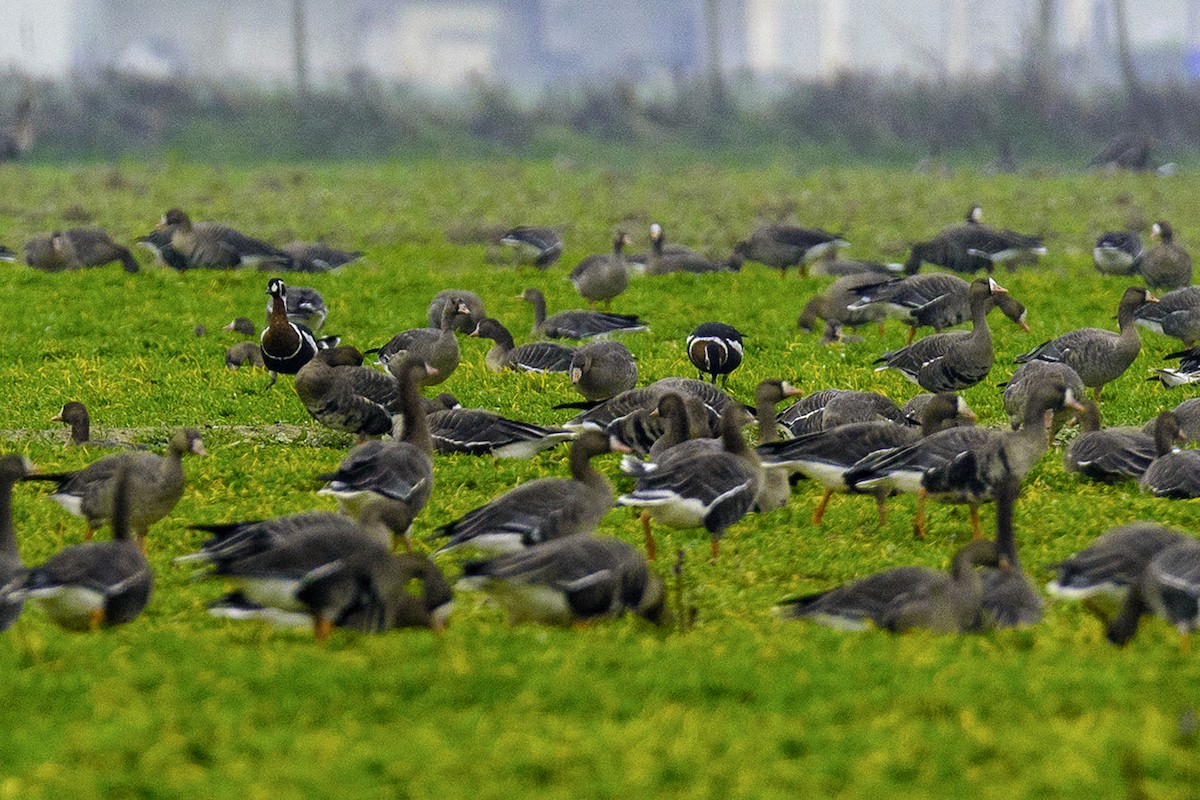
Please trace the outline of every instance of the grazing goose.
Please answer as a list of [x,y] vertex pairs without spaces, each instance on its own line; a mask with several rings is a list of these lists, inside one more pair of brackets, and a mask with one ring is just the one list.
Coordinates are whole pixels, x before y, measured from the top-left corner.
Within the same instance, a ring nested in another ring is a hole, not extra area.
[[1155,459],[1146,470],[1141,479],[1141,488],[1157,497],[1176,499],[1190,499],[1200,497],[1200,450],[1173,450]]
[[1188,286],[1192,281],[1192,260],[1187,251],[1175,241],[1173,228],[1169,222],[1159,221],[1152,226],[1151,238],[1160,240],[1143,254],[1138,267],[1149,289],[1156,290],[1170,290]]
[[569,370],[572,385],[587,401],[603,401],[635,387],[637,383],[638,371],[633,355],[625,345],[617,342],[594,342],[579,347],[573,355]]
[[318,273],[330,272],[357,260],[364,254],[360,251],[345,251],[320,243],[313,243],[294,241],[281,246],[279,250],[291,257],[290,263],[283,268],[291,272]]
[[695,397],[704,403],[711,423],[717,420],[727,407],[732,405],[740,410],[747,425],[752,420],[739,403],[715,385],[699,380],[687,378],[665,378],[647,386],[628,390],[583,412],[563,426],[569,429],[589,428],[606,432],[615,423],[640,410],[651,411],[656,407],[662,395],[669,392],[675,392],[687,397]]
[[502,458],[530,458],[539,453],[573,437],[573,432],[560,428],[548,427],[506,418],[492,412],[480,409],[450,408],[429,413],[428,422],[434,448],[439,454],[464,453],[474,455],[490,454]]
[[126,273],[138,273],[140,266],[128,248],[118,244],[102,228],[88,228],[71,228],[27,241],[24,246],[24,259],[29,266],[48,272],[62,272],[106,265],[118,260]]
[[1136,324],[1159,334],[1179,339],[1185,347],[1190,348],[1200,341],[1200,286],[1188,286],[1167,292],[1155,302],[1149,302],[1142,305],[1135,311],[1134,318]]
[[882,365],[876,371],[894,369],[929,392],[957,391],[977,384],[987,376],[994,362],[994,353],[991,334],[986,318],[995,301],[996,296],[1007,291],[989,277],[973,281],[969,291],[972,327],[971,332],[953,331],[931,335],[901,349],[886,353],[874,362]]
[[232,370],[236,370],[247,364],[253,367],[266,368],[260,345],[256,342],[250,341],[236,344],[228,348],[225,355],[225,365]]
[[649,567],[644,556],[633,547],[617,539],[579,534],[544,542],[522,550],[466,564],[458,588],[485,590],[508,614],[510,624],[529,622],[563,625],[603,618],[619,617],[629,610],[655,624],[662,624],[668,618],[665,589],[661,580]]
[[576,348],[546,341],[542,341],[516,346],[511,333],[497,320],[485,317],[470,335],[474,337],[491,339],[494,343],[485,356],[486,365],[497,373],[506,369],[539,373],[569,373]]
[[16,482],[22,480],[33,471],[33,466],[23,457],[16,455],[0,456],[0,631],[7,630],[18,618],[23,608],[24,600],[19,588],[25,579],[26,572],[20,557],[13,524],[12,507],[12,491]]
[[[1060,362],[1031,361],[1018,367],[1004,386],[1003,402],[1013,430],[1019,429],[1024,419],[1025,410],[1030,398],[1039,386],[1049,385],[1071,390],[1073,397],[1080,398],[1084,396],[1085,388],[1082,381],[1071,367]],[[1072,412],[1068,406],[1055,412],[1048,434],[1051,443]]]
[[[1200,398],[1192,398],[1182,402],[1172,410],[1179,422],[1181,431],[1187,441],[1200,442]],[[1147,423],[1147,429],[1154,422]]]
[[[320,331],[329,312],[321,295],[317,290],[307,287],[298,287],[292,286],[286,288],[285,299],[285,305],[287,318],[290,322],[305,326],[311,331]],[[266,308],[268,323],[273,309],[274,299],[268,301]]]
[[715,384],[719,374],[723,386],[727,385],[727,376],[740,365],[743,359],[743,335],[735,328],[722,322],[706,322],[701,324],[687,337],[686,348],[689,359],[703,377],[704,373],[710,376],[711,382]]
[[[757,386],[755,393],[755,416],[759,446],[780,441],[779,427],[776,421],[776,405],[789,397],[800,396],[802,392],[785,381],[774,379],[762,380]],[[790,487],[787,474],[779,470],[763,470],[761,474],[759,492],[755,500],[754,511],[762,513],[785,507],[790,499]],[[755,458],[761,462],[755,450]]]
[[1138,521],[1108,530],[1084,550],[1061,562],[1049,566],[1057,575],[1045,588],[1054,597],[1066,600],[1081,600],[1098,611],[1104,620],[1110,620],[1153,557],[1167,547],[1189,540],[1185,534],[1165,527],[1156,522]]
[[[316,421],[333,430],[353,434],[361,440],[391,433],[394,425],[393,416],[402,412],[403,390],[396,378],[369,367],[339,363],[342,348],[322,351],[300,369],[295,378],[295,390],[305,408]],[[424,362],[412,357],[412,362],[425,378],[427,368]],[[407,374],[402,366],[398,371],[402,376]]]
[[318,493],[335,497],[342,512],[356,518],[365,528],[370,520],[380,523],[390,531],[389,540],[403,536],[407,550],[411,551],[411,528],[413,521],[429,501],[434,481],[432,457],[434,448],[426,415],[419,401],[419,386],[428,377],[425,365],[417,359],[410,359],[401,366],[397,390],[397,407],[401,420],[402,433],[398,441],[365,443],[352,450],[335,472],[317,478],[329,484]]
[[590,463],[594,457],[610,452],[611,444],[606,435],[593,431],[584,431],[572,444],[569,455],[571,478],[541,478],[524,483],[442,527],[435,536],[448,539],[438,552],[469,545],[479,550],[497,553],[515,551],[549,540],[593,532],[613,504],[613,491],[610,482]]
[[318,348],[318,341],[307,327],[289,320],[287,312],[287,289],[281,278],[271,278],[268,282],[267,293],[271,298],[271,308],[267,326],[260,336],[260,348],[263,361],[270,373],[270,386],[274,385],[279,373],[294,375],[315,356]]
[[686,396],[670,391],[660,395],[654,408],[639,408],[630,413],[611,422],[606,429],[608,435],[629,449],[630,454],[641,457],[649,455],[652,460],[665,449],[686,440],[711,436],[708,410],[701,399],[690,395]]
[[1186,350],[1169,353],[1163,358],[1172,359],[1180,359],[1180,365],[1176,368],[1154,368],[1155,377],[1150,380],[1158,379],[1167,388],[1194,383],[1200,381],[1200,345]]
[[1036,360],[1065,363],[1073,368],[1085,385],[1093,390],[1094,398],[1099,402],[1103,386],[1122,375],[1135,360],[1141,349],[1141,342],[1134,321],[1134,315],[1138,307],[1147,302],[1157,302],[1156,298],[1141,287],[1129,287],[1124,292],[1118,307],[1118,322],[1120,333],[1096,328],[1084,328],[1071,331],[1040,345],[1031,351],[1016,358],[1017,364]]
[[792,436],[800,436],[805,434],[833,428],[843,424],[886,420],[904,424],[906,420],[899,407],[890,399],[877,393],[840,389],[825,389],[805,396],[777,416],[777,423],[787,429]]
[[959,549],[953,557],[949,573],[922,567],[899,567],[856,580],[829,590],[787,601],[780,607],[786,617],[800,619],[808,619],[839,630],[866,630],[868,623],[896,634],[920,628],[941,634],[975,632],[983,627],[981,579],[976,567],[1000,564],[996,544],[989,540],[976,540]]
[[985,568],[982,572],[982,602],[985,625],[992,628],[1003,628],[1035,625],[1042,620],[1044,603],[1035,586],[1021,567],[1016,545],[1013,518],[1014,506],[1020,492],[1020,475],[1009,472],[994,481],[994,493],[996,504],[997,531],[995,541],[1000,560],[999,568]]
[[132,443],[107,440],[91,440],[90,435],[90,415],[85,405],[77,401],[68,401],[62,408],[60,412],[50,419],[54,422],[61,422],[70,426],[70,431],[67,444],[73,446],[115,447],[129,448],[133,447]]
[[863,286],[876,286],[883,280],[878,275],[867,273],[841,276],[824,292],[810,298],[797,319],[797,327],[804,332],[814,332],[817,319],[825,321],[825,327],[820,343],[827,344],[844,341],[842,329],[847,326],[853,329],[865,324],[880,323],[881,333],[885,310],[875,305],[852,309],[848,306],[858,301]]
[[1140,237],[1132,232],[1117,231],[1104,233],[1097,239],[1093,252],[1094,264],[1099,272],[1108,275],[1128,276],[1137,271],[1138,263],[1143,253],[1143,246]]
[[586,310],[575,310],[561,311],[547,318],[545,297],[541,290],[534,288],[527,288],[520,297],[533,306],[535,317],[533,335],[551,338],[581,339],[621,332],[634,332],[648,330],[648,326],[635,315],[628,315]]
[[182,459],[185,454],[207,455],[198,430],[186,428],[176,432],[171,438],[166,457],[144,452],[123,453],[106,456],[77,471],[63,473],[30,475],[29,479],[57,483],[56,492],[50,497],[71,514],[82,517],[88,522],[84,539],[91,539],[95,530],[114,518],[117,475],[124,473],[129,500],[126,524],[143,547],[149,527],[167,515],[182,497],[184,485]]
[[591,304],[602,302],[607,310],[613,298],[625,291],[628,283],[628,270],[623,253],[624,247],[630,244],[629,236],[620,231],[613,240],[613,250],[611,254],[589,256],[577,264],[570,274],[570,278],[580,295]]
[[1119,615],[1108,624],[1106,634],[1109,641],[1118,646],[1124,646],[1137,634],[1141,617],[1151,614],[1159,615],[1178,630],[1181,636],[1181,649],[1188,653],[1191,649],[1190,636],[1200,625],[1200,542],[1189,538],[1163,549],[1152,558],[1128,593]]
[[420,358],[432,371],[424,385],[430,386],[442,383],[456,370],[460,361],[460,350],[455,331],[458,325],[458,317],[471,314],[469,306],[464,301],[456,305],[447,303],[443,308],[439,327],[409,329],[393,336],[378,352],[378,361],[398,378],[398,370],[409,357]]
[[234,332],[247,337],[254,337],[257,333],[253,322],[248,317],[236,317],[223,327],[223,330]]
[[131,516],[138,504],[134,462],[120,461],[112,477],[112,489],[109,498],[114,539],[103,542],[88,542],[66,547],[42,564],[28,570],[20,596],[40,605],[55,623],[68,630],[88,631],[130,622],[139,615],[149,601],[153,583],[153,573],[143,551],[132,535],[137,529]]
[[677,529],[703,528],[709,532],[712,558],[717,559],[720,541],[727,529],[750,511],[760,491],[762,467],[741,432],[744,415],[739,407],[728,405],[721,415],[719,447],[713,447],[711,440],[692,440],[684,442],[661,453],[656,462],[642,462],[632,458],[622,459],[622,470],[638,478],[635,490],[618,498],[616,504],[644,509],[641,517],[648,558],[656,558],[656,545],[650,530],[650,518]]
[[548,227],[514,227],[507,232],[498,240],[501,244],[512,248],[514,259],[517,263],[531,264],[542,271],[556,263],[562,253],[563,241],[558,231]]
[[[874,309],[879,313],[902,321],[909,326],[908,343],[912,342],[919,327],[932,327],[936,333],[970,320],[969,288],[970,283],[954,275],[942,273],[912,275],[883,282],[865,283],[854,293],[858,296],[848,304],[848,311],[864,313]],[[1024,331],[1028,331],[1025,307],[1008,293],[1001,293],[994,299],[998,308]]]
[[799,265],[802,277],[807,277],[809,263],[849,245],[844,239],[823,230],[779,224],[769,224],[758,227],[746,238],[735,245],[734,255],[739,258],[760,263],[780,270],[782,275],[791,267]]
[[477,293],[468,290],[444,289],[435,294],[428,308],[428,327],[434,329],[440,329],[442,317],[447,306],[452,306],[459,310],[453,317],[452,326],[455,331],[469,335],[486,315],[482,300]]
[[982,223],[982,213],[979,206],[971,206],[965,223],[948,227],[931,240],[914,244],[904,268],[907,274],[916,274],[924,261],[958,272],[974,273],[982,269],[990,273],[1001,263],[1011,269],[1020,263],[1032,262],[1047,252],[1039,237],[1027,236],[1008,230],[995,229]]
[[715,272],[737,271],[738,267],[734,259],[723,262],[710,260],[697,251],[681,245],[667,245],[665,234],[660,223],[653,223],[650,228],[651,252],[646,258],[645,267],[646,274],[659,275],[677,272],[685,272],[699,274]]
[[[907,446],[941,429],[946,421],[958,418],[975,419],[974,415],[961,398],[951,393],[941,393],[924,410],[924,424],[921,430],[889,420],[854,422],[824,430],[817,430],[780,442],[760,444],[757,450],[768,475],[785,470],[800,474],[823,486],[824,494],[812,514],[813,525],[820,525],[833,493],[851,491],[844,477],[855,464],[875,454]],[[891,492],[891,486],[883,485],[868,492],[875,496],[880,526],[886,525],[886,500]]]
[[1065,471],[1078,473],[1089,479],[1106,483],[1113,483],[1130,479],[1140,479],[1155,459],[1170,452],[1184,438],[1181,433],[1178,419],[1173,412],[1163,412],[1155,419],[1151,434],[1137,428],[1113,428],[1101,429],[1099,408],[1094,401],[1086,401],[1082,417],[1083,433],[1065,450],[1063,462]]
[[292,256],[268,244],[245,235],[225,225],[207,222],[193,222],[185,212],[176,207],[164,213],[159,227],[171,230],[169,245],[182,256],[190,268],[233,269],[248,266],[263,268],[276,267],[284,270],[292,263]]

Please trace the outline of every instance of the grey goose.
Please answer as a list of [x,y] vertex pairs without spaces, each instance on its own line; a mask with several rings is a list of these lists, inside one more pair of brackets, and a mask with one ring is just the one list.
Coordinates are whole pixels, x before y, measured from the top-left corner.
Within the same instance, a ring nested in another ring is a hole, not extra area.
[[628,236],[620,231],[614,239],[612,254],[589,256],[578,263],[570,274],[570,279],[581,296],[591,304],[602,303],[607,311],[612,299],[624,292],[628,284],[628,268],[623,255],[624,249],[630,242]]
[[1140,237],[1135,233],[1123,231],[1105,232],[1098,238],[1093,249],[1093,261],[1098,271],[1107,275],[1127,276],[1136,272],[1139,261],[1143,253],[1143,246]]
[[1135,323],[1153,332],[1178,339],[1188,348],[1194,346],[1200,339],[1200,286],[1186,286],[1168,292],[1161,296],[1157,302],[1148,302],[1136,309],[1134,317]]
[[509,330],[496,319],[484,317],[470,336],[490,339],[493,344],[484,357],[488,368],[496,372],[508,369],[516,371],[540,373],[568,373],[575,353],[575,348],[549,341],[538,341],[517,346]]
[[734,246],[735,258],[761,263],[780,270],[783,275],[789,267],[799,266],[803,277],[807,277],[809,263],[849,245],[839,236],[817,228],[807,228],[783,224],[766,224],[758,227]]
[[[908,344],[912,342],[919,327],[932,327],[935,332],[967,322],[971,317],[969,298],[970,283],[955,275],[944,273],[929,273],[872,283],[862,282],[854,293],[857,297],[848,304],[848,311],[863,313],[873,308],[879,313],[902,321],[909,326]],[[1025,307],[1007,292],[996,295],[995,303],[1005,315],[1024,331],[1029,331]]]
[[1186,450],[1174,450],[1158,457],[1147,467],[1141,478],[1140,484],[1142,489],[1158,497],[1174,499],[1190,499],[1200,497],[1200,451],[1190,449]]
[[500,236],[499,243],[512,249],[514,261],[518,263],[530,264],[543,271],[553,265],[561,256],[563,248],[563,239],[555,228],[536,226],[517,226]]
[[647,325],[636,316],[589,310],[573,310],[561,311],[547,317],[545,296],[540,289],[528,288],[519,296],[533,307],[535,320],[532,335],[556,339],[582,339],[622,332],[634,332],[648,330]]
[[[847,423],[885,420],[900,423],[906,423],[905,416],[895,402],[878,393],[844,389],[830,388],[808,394],[777,415],[777,423],[794,436],[830,429]],[[915,424],[920,425],[919,415]]]
[[290,255],[269,244],[245,235],[226,225],[208,222],[194,222],[182,209],[172,208],[163,215],[159,227],[170,231],[169,246],[177,252],[189,268],[232,269],[249,266],[253,267],[286,269],[293,259]]
[[1189,253],[1175,239],[1173,228],[1170,223],[1160,220],[1152,225],[1151,238],[1159,240],[1143,253],[1138,266],[1138,270],[1145,281],[1148,288],[1154,290],[1173,290],[1190,285],[1192,281],[1192,260]]
[[430,376],[424,383],[429,386],[443,383],[457,369],[461,354],[455,331],[461,316],[469,316],[471,311],[467,302],[447,303],[443,306],[439,327],[409,329],[396,334],[378,350],[378,362],[398,378],[398,370],[407,359],[414,357],[423,361],[430,369]]
[[140,266],[128,248],[113,241],[109,234],[100,228],[89,227],[85,228],[73,228],[34,238],[24,244],[24,260],[31,267],[48,272],[69,271],[106,265],[113,262],[120,262],[125,272],[134,273],[139,272]]
[[1076,472],[1091,480],[1108,483],[1141,478],[1154,460],[1172,450],[1183,440],[1178,419],[1173,412],[1162,412],[1154,421],[1150,433],[1139,428],[1101,428],[1099,408],[1093,400],[1084,403],[1083,422],[1083,433],[1070,444],[1064,454],[1064,469],[1068,472]]
[[0,631],[7,630],[18,618],[23,608],[24,599],[20,589],[25,581],[26,573],[19,551],[13,522],[12,505],[12,492],[15,484],[29,475],[33,470],[33,465],[22,456],[9,454],[0,457]]
[[650,227],[651,251],[645,258],[645,273],[651,275],[659,275],[677,272],[683,272],[699,274],[717,272],[737,271],[738,267],[736,260],[719,261],[713,260],[690,248],[680,245],[667,244],[665,232],[659,223],[653,223]]
[[489,454],[502,458],[530,458],[539,453],[573,437],[572,432],[562,428],[549,427],[507,418],[491,411],[458,407],[434,411],[428,415],[428,424],[435,451],[442,454],[463,453],[473,455]]
[[924,261],[958,272],[975,273],[982,269],[990,273],[1000,264],[1011,268],[1020,263],[1031,262],[1047,252],[1039,237],[1023,235],[1010,230],[993,228],[982,223],[982,213],[979,206],[971,206],[964,223],[948,227],[931,240],[914,244],[904,267],[906,274],[916,274]]
[[633,355],[626,346],[618,342],[593,342],[581,346],[574,352],[569,368],[569,374],[573,387],[588,401],[603,401],[635,387],[638,379],[638,370]]
[[469,290],[451,289],[442,289],[432,299],[427,311],[428,327],[432,329],[440,329],[446,307],[453,307],[456,311],[451,320],[451,325],[455,331],[469,335],[486,315],[483,302],[477,293]]
[[[64,423],[70,427],[67,443],[70,446],[79,446],[133,448],[133,444],[128,442],[108,440],[95,440],[91,439],[90,415],[85,405],[78,401],[68,401],[63,406],[59,413],[51,417],[51,421]],[[257,345],[250,344],[257,352]]]
[[321,243],[294,241],[280,246],[279,250],[291,257],[289,264],[279,267],[290,272],[317,273],[329,272],[356,261],[364,254],[360,251],[346,251]]
[[[1075,398],[1083,398],[1085,390],[1082,380],[1069,365],[1059,362],[1030,361],[1019,366],[1008,381],[1004,383],[1003,403],[1013,430],[1019,429],[1024,419],[1025,409],[1031,397],[1040,386],[1050,385],[1070,390]],[[1049,440],[1053,440],[1072,412],[1071,407],[1065,407],[1055,412],[1048,434]]]
[[1124,646],[1136,635],[1142,617],[1153,614],[1161,616],[1178,631],[1181,637],[1180,646],[1185,651],[1191,651],[1190,635],[1200,626],[1200,542],[1188,538],[1163,549],[1154,555],[1129,591],[1119,614],[1107,625],[1106,634],[1109,641],[1118,646]]
[[[328,309],[323,298],[317,290],[307,287],[288,286],[285,295],[285,310],[289,321],[302,325],[314,332],[319,331],[323,326],[328,314]],[[273,309],[273,298],[267,302],[266,310],[268,321]]]

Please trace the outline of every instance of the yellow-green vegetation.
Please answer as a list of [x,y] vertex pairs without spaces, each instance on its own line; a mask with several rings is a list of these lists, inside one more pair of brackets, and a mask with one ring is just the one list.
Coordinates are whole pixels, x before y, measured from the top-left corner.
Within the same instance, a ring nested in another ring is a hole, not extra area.
[[[928,541],[913,541],[910,498],[898,498],[882,531],[869,498],[835,498],[820,530],[809,523],[819,489],[801,483],[787,508],[735,524],[712,566],[703,532],[659,534],[662,553],[684,549],[683,593],[696,618],[689,631],[659,631],[631,619],[574,630],[510,627],[476,596],[461,596],[448,632],[407,631],[372,637],[341,632],[319,647],[310,633],[211,619],[204,605],[222,591],[171,562],[203,539],[188,524],[258,518],[331,505],[312,477],[335,466],[352,442],[310,421],[285,377],[270,391],[263,371],[224,369],[222,352],[238,338],[220,327],[239,314],[262,323],[267,275],[155,269],[142,252],[143,272],[127,276],[118,266],[60,275],[4,264],[0,417],[6,446],[51,471],[80,467],[101,453],[62,448],[66,432],[47,420],[69,399],[89,405],[96,437],[109,428],[135,428],[140,440],[160,447],[176,426],[201,426],[211,458],[187,460],[188,489],[175,511],[152,530],[148,550],[157,574],[156,594],[140,620],[96,635],[65,634],[33,608],[0,640],[0,798],[72,797],[696,797],[1075,796],[1195,797],[1200,781],[1200,660],[1156,620],[1124,651],[1109,646],[1098,623],[1077,607],[1051,604],[1040,626],[958,638],[840,633],[771,616],[774,602],[905,563],[943,566],[970,534],[964,507],[933,506]],[[1200,244],[1200,192],[1191,179],[1134,176],[934,177],[882,171],[742,171],[699,165],[604,171],[561,163],[432,163],[218,169],[201,165],[0,169],[0,242],[16,249],[25,238],[89,219],[130,244],[173,205],[278,243],[301,237],[366,250],[366,259],[338,273],[290,279],[320,289],[331,309],[326,329],[365,349],[424,321],[429,298],[440,288],[471,288],[524,342],[533,316],[516,295],[528,285],[544,288],[552,311],[580,305],[565,275],[583,255],[606,251],[618,225],[644,244],[649,222],[661,221],[670,239],[722,255],[759,219],[785,219],[842,232],[856,257],[901,261],[909,243],[959,219],[977,201],[992,224],[1046,234],[1051,253],[1039,266],[996,277],[1029,308],[1029,335],[993,314],[997,362],[990,378],[964,395],[987,424],[1006,425],[999,389],[1017,354],[1071,327],[1110,327],[1125,280],[1098,276],[1089,262],[1093,240],[1102,231],[1169,218],[1183,242]],[[718,318],[746,333],[746,359],[728,385],[743,400],[764,377],[786,377],[810,392],[831,386],[877,389],[902,402],[917,391],[896,374],[872,372],[872,359],[904,342],[904,329],[863,330],[864,343],[824,349],[794,326],[804,300],[829,281],[747,265],[738,275],[642,277],[614,302],[614,310],[643,315],[653,330],[622,338],[638,358],[642,381],[691,373],[682,342],[698,322]],[[1100,487],[1063,474],[1059,448],[1030,475],[1015,516],[1022,559],[1035,576],[1112,525],[1146,517],[1194,530],[1197,505],[1143,497],[1134,485]],[[566,472],[565,448],[523,462],[438,456],[433,500],[417,522],[415,540],[524,479]],[[463,338],[463,364],[444,386],[464,403],[547,424],[568,418],[553,405],[576,398],[564,376],[493,375],[482,364],[487,342]],[[1140,360],[1103,394],[1108,424],[1136,424],[1190,395],[1144,379],[1178,343],[1146,333]],[[512,223],[560,225],[567,245],[562,261],[545,273],[489,263],[477,236]],[[13,504],[22,556],[32,564],[81,537],[84,525],[23,484]],[[641,532],[628,511],[613,510],[600,531],[638,543]],[[278,422],[302,429],[277,441],[265,432]],[[601,464],[619,482],[615,456]],[[657,566],[674,589],[669,559]]]

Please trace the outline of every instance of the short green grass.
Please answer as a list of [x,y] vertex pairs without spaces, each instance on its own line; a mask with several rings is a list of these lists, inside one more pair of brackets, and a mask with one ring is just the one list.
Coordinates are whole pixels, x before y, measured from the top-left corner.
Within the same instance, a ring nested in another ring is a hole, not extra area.
[[[736,524],[712,566],[703,533],[659,533],[663,551],[685,550],[682,590],[697,619],[689,631],[657,631],[632,619],[576,630],[507,627],[500,612],[464,595],[445,635],[410,630],[371,638],[342,632],[320,647],[309,634],[213,620],[203,606],[221,591],[170,562],[202,539],[187,525],[329,508],[312,476],[335,465],[351,443],[308,420],[286,378],[268,392],[264,372],[224,370],[221,354],[236,338],[220,329],[234,315],[263,316],[265,274],[100,270],[49,276],[14,264],[1,271],[0,425],[9,448],[54,471],[81,466],[101,453],[63,449],[64,431],[47,421],[68,398],[89,404],[96,429],[132,428],[157,447],[180,425],[202,426],[211,457],[187,461],[188,489],[177,509],[151,532],[157,594],[135,623],[93,636],[63,633],[31,609],[1,644],[0,797],[513,797],[1080,796],[1197,797],[1200,666],[1157,621],[1124,651],[1108,646],[1096,621],[1075,607],[1052,605],[1038,628],[964,637],[847,635],[772,617],[772,603],[888,567],[914,563],[942,565],[969,535],[964,508],[934,506],[927,542],[911,538],[911,498],[894,500],[888,526],[878,531],[869,499],[836,498],[820,530],[808,522],[818,490],[801,484],[788,508]],[[568,163],[431,162],[407,165],[279,166],[239,170],[180,164],[0,169],[0,241],[10,246],[84,216],[130,242],[173,205],[274,241],[321,238],[368,252],[365,261],[336,274],[296,278],[321,290],[331,308],[327,329],[364,348],[424,321],[427,301],[442,287],[472,288],[523,340],[532,314],[515,296],[528,284],[543,287],[553,310],[579,305],[565,272],[585,254],[604,251],[618,225],[640,238],[655,219],[677,240],[722,254],[757,220],[786,219],[842,231],[858,257],[900,261],[908,243],[958,219],[976,201],[994,224],[1046,234],[1052,253],[1039,267],[997,277],[1028,306],[1033,333],[1023,334],[994,314],[998,366],[965,396],[990,424],[1004,420],[998,383],[1009,376],[1013,356],[1067,328],[1111,325],[1124,280],[1101,278],[1090,266],[1091,243],[1102,230],[1170,218],[1186,243],[1200,195],[1188,177],[919,175],[878,171],[733,170],[698,164],[660,164],[637,171],[581,168]],[[643,382],[690,371],[681,343],[697,322],[721,318],[747,333],[747,359],[728,387],[748,399],[758,379],[781,375],[810,391],[831,386],[878,389],[902,402],[916,391],[895,374],[874,374],[871,359],[904,341],[899,326],[845,348],[822,348],[794,328],[802,302],[827,282],[750,265],[737,275],[669,276],[636,280],[614,308],[646,317],[653,331],[623,338],[638,358]],[[1065,475],[1054,452],[1030,476],[1016,515],[1022,558],[1036,576],[1110,526],[1143,517],[1194,529],[1197,505],[1148,499],[1131,486],[1098,487]],[[417,538],[524,479],[567,471],[564,448],[525,462],[439,456],[433,500],[417,523]],[[574,397],[565,379],[489,373],[483,366],[485,343],[463,338],[463,365],[444,385],[465,403],[548,424],[566,418],[551,406]],[[545,273],[488,265],[484,245],[450,243],[491,227],[520,223],[561,224],[568,243],[562,263]],[[1189,396],[1143,380],[1177,343],[1145,333],[1143,356],[1105,395],[1107,422],[1135,424]],[[35,562],[81,537],[83,525],[26,485],[14,502],[24,559]],[[637,543],[640,533],[628,512],[614,510],[601,531]],[[274,423],[302,427],[298,441],[274,441]],[[616,478],[615,456],[602,467]]]

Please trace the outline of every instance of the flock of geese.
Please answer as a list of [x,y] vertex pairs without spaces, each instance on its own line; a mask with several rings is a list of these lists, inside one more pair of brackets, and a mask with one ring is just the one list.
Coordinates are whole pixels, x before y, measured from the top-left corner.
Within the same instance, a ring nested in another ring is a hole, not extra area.
[[[796,481],[812,480],[825,490],[811,520],[819,526],[834,494],[868,494],[885,522],[889,496],[916,494],[915,536],[927,535],[927,500],[968,504],[974,537],[955,555],[949,572],[902,566],[781,605],[781,614],[841,627],[960,632],[1039,622],[1043,599],[1021,568],[1012,514],[1025,477],[1052,446],[1057,429],[1075,415],[1085,431],[1065,450],[1065,469],[1097,481],[1139,480],[1147,491],[1169,498],[1200,497],[1200,457],[1176,445],[1200,435],[1200,400],[1190,400],[1137,428],[1102,428],[1098,410],[1103,388],[1128,369],[1140,351],[1139,325],[1182,340],[1181,367],[1156,371],[1167,386],[1200,380],[1200,287],[1191,286],[1191,262],[1166,221],[1154,224],[1152,247],[1126,231],[1104,234],[1094,248],[1097,270],[1138,278],[1116,302],[1118,331],[1092,327],[1069,331],[1025,353],[1003,396],[1012,429],[981,428],[958,392],[984,380],[996,359],[987,317],[993,307],[1024,328],[1025,308],[994,277],[995,269],[1034,261],[1046,251],[1038,238],[987,226],[974,206],[963,222],[914,247],[903,266],[844,259],[845,240],[827,231],[783,225],[759,226],[722,261],[668,241],[656,223],[647,254],[626,254],[630,237],[618,232],[611,253],[587,257],[571,270],[571,280],[591,308],[549,312],[542,291],[531,287],[520,296],[532,307],[534,340],[522,345],[471,290],[445,289],[430,300],[427,327],[405,330],[366,353],[321,333],[328,312],[319,293],[272,277],[266,283],[268,323],[259,335],[248,318],[235,319],[226,328],[252,338],[229,349],[225,362],[292,376],[299,401],[318,423],[359,439],[318,493],[336,498],[339,514],[317,511],[243,523],[197,526],[211,535],[198,551],[178,558],[225,582],[230,591],[209,607],[215,615],[311,626],[320,640],[337,627],[373,632],[411,626],[442,628],[454,594],[436,560],[441,552],[469,550],[457,588],[485,590],[516,621],[564,624],[632,612],[660,625],[673,616],[662,578],[649,564],[659,555],[653,525],[707,531],[714,561],[724,535],[747,515],[787,506]],[[184,492],[183,457],[205,452],[198,430],[177,431],[164,456],[135,450],[108,455],[73,473],[38,474],[18,455],[0,458],[0,625],[11,625],[26,601],[38,603],[65,629],[87,630],[131,621],[149,601],[154,577],[145,556],[148,529],[171,511]],[[778,405],[801,394],[785,380],[762,380],[749,408],[717,386],[745,356],[741,333],[722,321],[703,322],[686,340],[686,352],[702,379],[670,377],[639,387],[637,366],[627,346],[608,337],[645,331],[646,321],[607,309],[639,273],[736,271],[747,261],[837,276],[828,290],[810,300],[797,322],[803,331],[824,322],[823,342],[847,340],[845,329],[899,319],[910,328],[907,346],[879,355],[878,370],[895,370],[926,391],[902,408],[878,393],[831,388],[809,393],[780,411]],[[1200,625],[1200,540],[1143,521],[1115,529],[1058,566],[1049,593],[1097,608],[1113,643],[1127,643],[1146,614],[1160,614],[1186,634]],[[312,272],[336,268],[359,256],[318,245],[275,246],[173,208],[141,242],[168,267]],[[436,530],[432,558],[413,553],[412,527],[433,496],[436,453],[525,458],[569,442],[569,475],[524,482]],[[488,338],[487,366],[493,370],[565,373],[581,397],[570,422],[547,426],[461,406],[451,394],[427,391],[449,380],[459,364],[459,335]],[[87,522],[85,540],[30,568],[22,565],[16,545],[10,498],[18,481],[50,482],[52,499]],[[112,262],[137,270],[131,251],[91,228],[60,231],[24,244],[25,263],[51,272]],[[520,226],[501,237],[516,261],[545,271],[557,262],[564,246],[555,229]],[[615,506],[633,507],[640,516],[645,550],[595,533],[601,520]],[[91,440],[87,409],[73,401],[59,415],[77,446],[119,445]],[[635,485],[619,496],[593,459],[615,450]],[[977,511],[986,501],[997,504],[997,536],[986,538]],[[95,542],[92,533],[109,524],[113,539]],[[925,262],[948,271],[919,273]],[[754,424],[756,447],[743,433]]]

